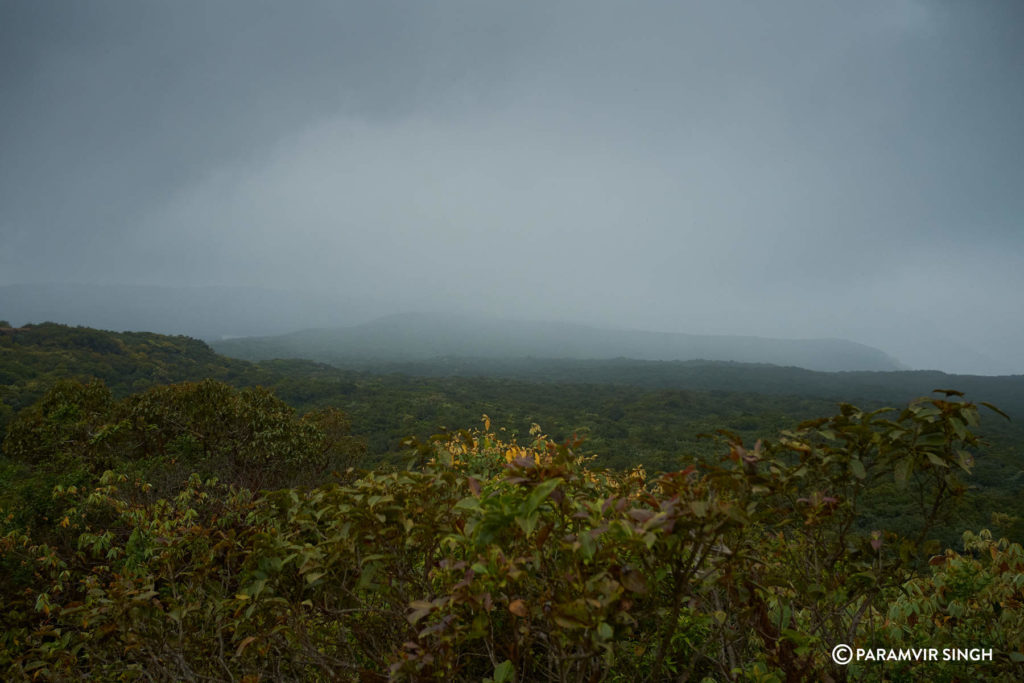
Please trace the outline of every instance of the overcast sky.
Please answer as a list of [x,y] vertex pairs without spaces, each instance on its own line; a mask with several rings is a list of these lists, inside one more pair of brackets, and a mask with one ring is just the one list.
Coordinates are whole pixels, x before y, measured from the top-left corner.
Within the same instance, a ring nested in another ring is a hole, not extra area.
[[55,2],[0,0],[0,283],[63,282],[180,285],[249,285],[314,292],[342,292],[386,312],[442,309],[670,331],[792,337],[842,337],[881,347],[909,365],[959,370],[954,354],[985,353],[1002,372],[1024,370],[1024,2],[883,0],[780,2],[412,2]]

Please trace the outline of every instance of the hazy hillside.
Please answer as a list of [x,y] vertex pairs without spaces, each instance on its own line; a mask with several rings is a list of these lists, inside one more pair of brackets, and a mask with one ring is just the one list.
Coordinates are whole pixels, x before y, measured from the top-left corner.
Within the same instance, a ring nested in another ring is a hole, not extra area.
[[717,360],[773,364],[827,371],[856,370],[901,370],[900,363],[876,348],[839,339],[797,340],[734,336],[693,335],[632,330],[613,330],[566,323],[508,321],[495,318],[417,314],[406,314],[387,317],[352,327],[303,331],[280,336],[226,340],[213,344],[220,353],[251,360],[287,357],[307,358],[330,363],[351,364],[386,361],[419,361],[438,357],[606,359],[624,357],[645,360]]
[[[302,353],[296,353],[293,340],[261,340],[256,347],[230,350],[231,355],[248,358],[305,355],[307,349],[317,347],[316,356],[338,363],[357,364],[368,361],[418,360],[448,355],[492,357],[489,348],[510,349],[512,355],[550,357],[549,348],[571,358],[609,358],[620,356],[654,360],[702,358],[762,362],[824,370],[845,369],[941,369],[952,373],[993,375],[1008,374],[1018,367],[1011,357],[994,358],[949,337],[949,330],[925,321],[915,321],[911,337],[887,336],[875,329],[857,337],[890,357],[869,353],[862,344],[825,352],[828,357],[815,365],[815,345],[838,340],[817,340],[794,347],[794,340],[648,333],[646,339],[635,338],[636,330],[608,330],[584,325],[515,322],[494,318],[445,315],[411,314],[379,318],[394,307],[372,297],[333,292],[300,292],[269,288],[234,286],[158,287],[154,286],[66,284],[15,284],[0,286],[0,317],[16,325],[52,321],[118,331],[147,331],[217,341],[231,338],[288,335],[300,331]],[[315,329],[334,333],[340,328],[357,347],[350,353],[338,354],[334,341],[309,332]],[[731,351],[729,359],[715,354],[723,347]],[[543,328],[538,336],[530,327]],[[800,358],[791,360],[793,348]],[[366,328],[357,333],[352,326]],[[783,340],[782,348],[772,347]]]

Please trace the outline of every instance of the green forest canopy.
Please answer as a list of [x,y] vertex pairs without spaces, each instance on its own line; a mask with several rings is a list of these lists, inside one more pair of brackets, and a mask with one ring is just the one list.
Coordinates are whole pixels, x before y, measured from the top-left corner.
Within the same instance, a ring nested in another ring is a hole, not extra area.
[[[472,377],[421,377],[348,372],[301,360],[253,364],[223,359],[196,340],[45,325],[5,333],[0,342],[6,414],[0,480],[3,635],[0,665],[11,678],[109,677],[146,673],[161,680],[213,677],[512,680],[736,678],[764,680],[891,676],[1019,678],[1023,644],[1024,552],[997,535],[1020,538],[1016,426],[997,417],[980,423],[978,407],[949,392],[887,411],[830,405],[821,398]],[[994,648],[994,661],[837,668],[827,654],[836,641],[876,647],[975,645]],[[691,429],[718,435],[699,440]]]

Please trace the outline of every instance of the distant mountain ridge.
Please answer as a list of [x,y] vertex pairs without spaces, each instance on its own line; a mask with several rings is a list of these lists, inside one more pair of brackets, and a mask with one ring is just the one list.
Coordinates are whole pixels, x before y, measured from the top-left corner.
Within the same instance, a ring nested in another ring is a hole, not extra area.
[[367,320],[366,314],[353,318],[353,311],[361,305],[342,296],[293,292],[255,287],[231,286],[170,287],[133,285],[45,284],[15,284],[0,286],[0,319],[6,319],[16,326],[32,323],[53,322],[116,331],[142,331],[172,335],[186,335],[202,339],[219,339],[224,337],[281,334],[308,327],[347,324],[354,320]]
[[[395,302],[375,299],[373,291],[296,291],[246,286],[162,286],[119,284],[0,284],[0,318],[18,326],[30,323],[55,322],[115,331],[146,331],[172,335],[182,334],[209,341],[240,337],[264,337],[314,329],[334,329],[368,323],[383,325],[380,316],[397,308]],[[917,319],[910,324],[914,333],[890,335],[879,329],[847,333],[847,338],[858,339],[877,352],[880,348],[890,355],[888,362],[876,355],[864,363],[864,349],[852,346],[843,354],[853,358],[862,357],[859,363],[812,363],[807,346],[802,350],[806,355],[796,360],[799,367],[879,369],[905,368],[891,358],[896,358],[915,369],[938,369],[957,374],[1007,375],[1020,372],[1023,366],[1009,358],[987,356],[983,351],[951,338],[941,324]],[[693,335],[690,341],[703,340],[703,346],[692,343],[687,358],[720,359],[715,353],[720,337]],[[791,352],[750,356],[739,349],[736,358],[785,365],[794,363]],[[491,327],[504,325],[503,336],[509,341],[516,332],[506,328],[526,325],[477,316],[477,320]],[[582,348],[586,358],[609,358],[622,355],[615,348]],[[645,353],[658,343],[651,338],[630,355],[644,359],[662,359],[665,353]],[[550,358],[550,343],[539,350],[528,346],[516,352]],[[448,352],[459,347],[446,342],[433,349],[436,356],[457,355]],[[564,345],[566,355],[572,358],[583,341],[578,339]],[[390,351],[387,360],[417,360],[403,350],[400,358]],[[602,339],[610,339],[611,330],[598,330],[598,322],[592,327]],[[764,349],[765,339],[747,338],[749,343]],[[477,343],[457,353],[476,355]],[[332,359],[344,363],[366,362],[365,353],[362,360]],[[732,345],[741,345],[736,337],[727,337]],[[383,348],[395,345],[392,339]]]
[[717,335],[707,335],[607,329],[562,322],[514,321],[485,317],[413,313],[389,316],[359,325],[341,328],[305,330],[284,335],[223,340],[212,344],[219,353],[248,360],[293,357],[345,365],[355,365],[394,361],[419,361],[442,357],[597,359],[625,358],[667,361],[700,359],[790,366],[823,371],[890,371],[906,369],[896,359],[873,347],[841,339],[816,339],[806,340]]

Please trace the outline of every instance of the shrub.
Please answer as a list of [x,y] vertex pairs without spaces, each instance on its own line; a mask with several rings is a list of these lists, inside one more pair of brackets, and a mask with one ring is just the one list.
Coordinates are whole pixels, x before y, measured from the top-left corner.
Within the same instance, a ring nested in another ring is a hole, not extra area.
[[[441,434],[424,443],[409,441],[414,465],[406,470],[370,472],[333,484],[254,495],[248,488],[192,478],[174,495],[158,497],[124,474],[105,473],[95,486],[56,489],[65,513],[46,542],[24,530],[9,529],[0,544],[6,566],[23,568],[18,585],[7,586],[0,664],[11,678],[93,678],[335,680],[836,680],[892,674],[964,676],[964,668],[932,669],[838,668],[827,655],[836,642],[884,647],[964,645],[993,646],[996,659],[975,671],[1011,680],[1021,659],[1024,555],[1019,547],[983,534],[966,536],[964,554],[949,552],[925,565],[929,529],[963,490],[955,471],[970,472],[977,408],[949,395],[915,401],[902,411],[863,412],[851,406],[749,448],[725,433],[723,461],[649,477],[641,467],[624,473],[602,470],[577,454],[578,442],[555,444],[535,428],[525,445],[493,432],[485,415],[483,429]],[[892,485],[919,514],[913,535],[857,527],[862,507],[879,487]],[[250,403],[264,415],[276,416],[273,400],[257,393]],[[258,418],[246,438],[262,433]],[[322,425],[339,417],[311,416]],[[317,448],[331,440],[325,429]]]

